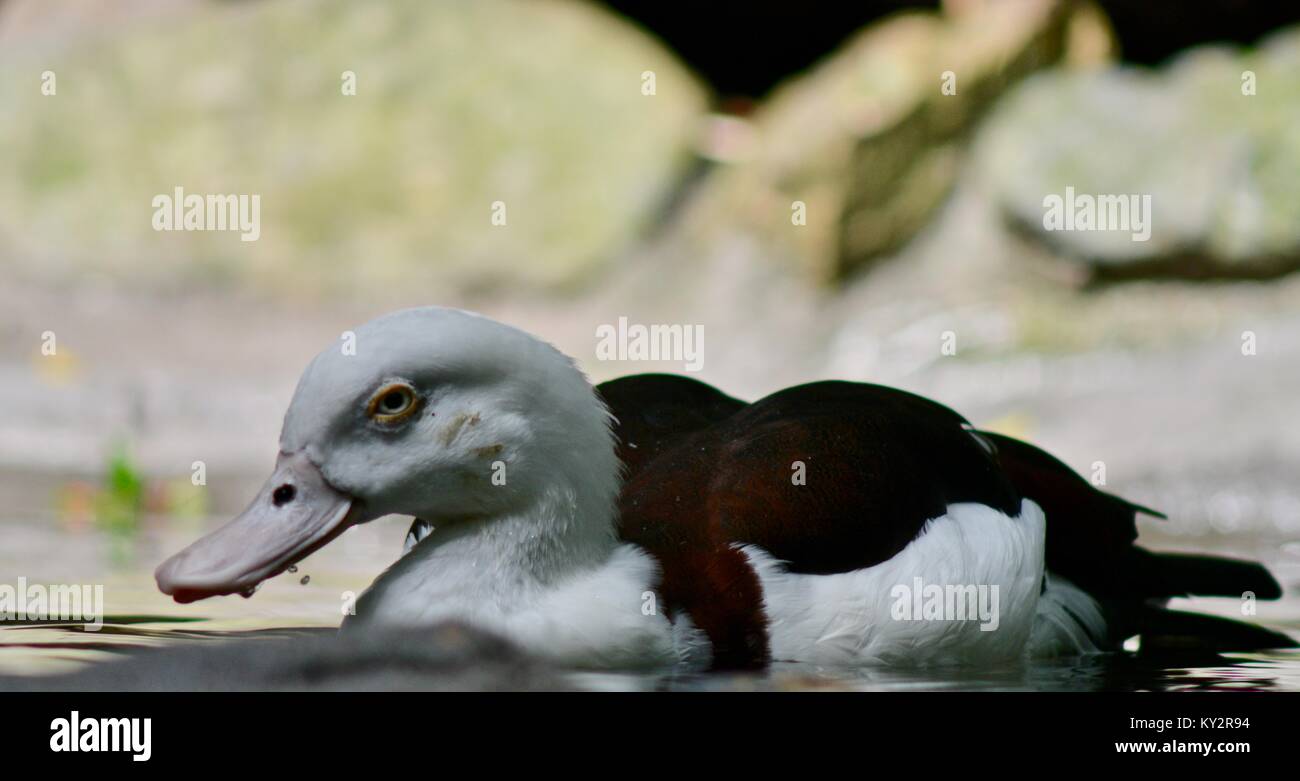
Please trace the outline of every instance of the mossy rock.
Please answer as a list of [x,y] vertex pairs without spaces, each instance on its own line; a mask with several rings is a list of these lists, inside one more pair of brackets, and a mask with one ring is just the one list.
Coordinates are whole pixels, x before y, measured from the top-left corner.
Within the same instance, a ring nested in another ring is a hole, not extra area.
[[[754,116],[752,151],[725,174],[713,197],[718,201],[703,226],[731,213],[770,244],[785,248],[773,254],[798,258],[806,275],[822,281],[836,282],[903,246],[931,220],[948,195],[962,167],[971,130],[1000,95],[1025,75],[1061,60],[1069,49],[1072,27],[1083,14],[1076,6],[1051,0],[1018,0],[1008,3],[953,4],[945,13],[912,12],[896,15],[869,26],[808,73],[780,86]],[[793,203],[805,204],[806,225],[791,222]]]
[[[708,101],[702,87],[656,41],[594,5],[534,0],[357,3],[346,0],[281,0],[248,4],[208,4],[64,47],[8,51],[0,78],[0,261],[32,273],[69,277],[92,271],[144,284],[231,279],[285,290],[562,285],[588,277],[650,222],[688,163],[697,122]],[[261,236],[245,243],[233,232],[155,232],[152,199],[179,186],[194,194],[260,194]],[[41,74],[50,69],[57,78],[55,96],[41,94]],[[343,95],[344,71],[356,73],[356,95]],[[655,71],[655,95],[642,94],[643,72]],[[493,225],[493,203],[505,204],[506,225]]]
[[[1010,221],[1024,232],[1089,267],[1101,279],[1172,275],[1188,277],[1271,277],[1300,267],[1300,137],[1295,130],[1300,120],[1300,27],[1276,35],[1251,51],[1216,46],[1192,49],[1160,70],[1117,68],[1088,72],[1053,72],[1036,76],[1014,93],[990,120],[980,156],[983,174]],[[1150,238],[1135,242],[1130,231],[1065,231],[1044,229],[1045,197],[1064,194],[1069,186],[1078,194],[1151,196]],[[1247,71],[1254,74],[1255,94],[1243,94]]]

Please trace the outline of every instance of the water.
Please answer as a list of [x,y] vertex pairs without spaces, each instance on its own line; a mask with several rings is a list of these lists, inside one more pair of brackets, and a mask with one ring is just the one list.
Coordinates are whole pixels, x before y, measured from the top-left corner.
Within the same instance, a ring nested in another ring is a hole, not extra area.
[[778,664],[763,674],[649,675],[623,675],[604,673],[572,673],[569,678],[582,687],[602,690],[811,691],[829,690],[844,691],[974,691],[1300,691],[1300,652],[1280,651],[1254,654],[1212,655],[1150,659],[1125,653],[1061,661],[1042,662],[1002,669],[962,668],[919,670],[863,669],[827,669],[801,664]]
[[[153,566],[203,533],[206,523],[148,518],[133,535],[110,534],[85,526],[67,526],[52,519],[40,522],[0,522],[4,545],[0,552],[0,583],[17,586],[19,576],[29,583],[103,586],[104,625],[96,632],[78,623],[0,623],[0,674],[29,676],[75,671],[90,663],[118,658],[141,647],[212,643],[221,640],[328,635],[339,622],[345,605],[397,556],[408,520],[392,517],[354,529],[297,566],[297,572],[270,580],[251,598],[228,597],[179,606],[157,591],[152,579]],[[711,674],[705,675],[560,672],[564,684],[600,690],[1071,690],[1116,691],[1235,690],[1300,691],[1300,650],[1257,653],[1168,655],[1152,658],[1136,654],[1116,654],[1003,668],[873,669],[829,669],[809,665],[777,664],[761,674]],[[1278,603],[1260,604],[1259,620],[1300,638],[1300,602],[1294,586],[1300,578],[1300,550],[1290,545],[1235,541],[1235,554],[1264,559],[1287,588],[1288,597]],[[1238,608],[1233,600],[1196,600],[1184,606],[1229,616]],[[1161,540],[1161,546],[1225,550],[1232,542]]]

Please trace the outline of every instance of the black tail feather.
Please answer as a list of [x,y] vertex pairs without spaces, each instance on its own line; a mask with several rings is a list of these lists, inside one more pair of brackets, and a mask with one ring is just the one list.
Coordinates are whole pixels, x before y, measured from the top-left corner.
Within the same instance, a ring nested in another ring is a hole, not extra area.
[[1123,623],[1128,634],[1141,634],[1141,653],[1157,653],[1175,651],[1238,652],[1297,647],[1297,643],[1288,635],[1250,623],[1211,615],[1176,611],[1144,604],[1129,611]]
[[1164,513],[1132,502],[1115,497],[1129,506],[1136,512],[1162,520],[1168,520],[1168,516]]
[[1140,579],[1141,596],[1149,597],[1212,596],[1241,598],[1248,591],[1257,599],[1270,600],[1279,598],[1282,594],[1281,587],[1263,565],[1253,562],[1207,555],[1191,554],[1157,553],[1135,549],[1141,559],[1134,571]]

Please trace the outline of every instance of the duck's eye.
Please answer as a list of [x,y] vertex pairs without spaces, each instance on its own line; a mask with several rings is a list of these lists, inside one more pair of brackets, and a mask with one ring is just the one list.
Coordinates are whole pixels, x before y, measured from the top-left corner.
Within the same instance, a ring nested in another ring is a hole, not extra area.
[[403,420],[415,412],[418,406],[419,398],[412,387],[403,383],[394,383],[381,388],[372,397],[367,408],[367,415],[377,422],[389,424]]

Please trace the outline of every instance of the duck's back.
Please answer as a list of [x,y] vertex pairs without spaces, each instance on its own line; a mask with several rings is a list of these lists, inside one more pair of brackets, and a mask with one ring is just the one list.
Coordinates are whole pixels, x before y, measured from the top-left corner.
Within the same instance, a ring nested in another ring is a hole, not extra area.
[[[615,431],[628,475],[620,499],[620,536],[652,553],[662,567],[661,604],[671,612],[685,612],[711,639],[715,667],[754,667],[766,663],[791,634],[805,633],[807,642],[831,645],[840,642],[816,622],[843,624],[842,615],[865,610],[868,596],[881,608],[879,590],[927,573],[970,585],[1003,578],[1010,594],[1034,601],[1046,587],[1045,567],[1079,584],[1083,591],[1063,583],[1047,608],[1065,599],[1061,619],[1072,625],[1070,633],[1104,645],[1150,621],[1148,599],[1182,593],[1229,594],[1252,589],[1263,599],[1280,593],[1270,575],[1255,563],[1149,553],[1135,546],[1135,514],[1146,509],[1100,491],[1049,454],[1014,439],[978,431],[953,410],[922,397],[883,386],[835,381],[797,385],[748,405],[695,380],[667,375],[638,375],[597,387],[618,421]],[[1287,640],[1265,630],[1245,634],[1232,630],[1233,643],[1261,647]],[[871,646],[872,621],[858,621],[845,639],[858,653]],[[1117,618],[1109,630],[1102,624],[1097,599]],[[1027,625],[1003,630],[1023,644]],[[902,633],[900,648],[929,641]],[[862,599],[825,610],[825,604],[854,598]],[[1052,533],[1043,540],[1044,510]],[[935,635],[941,643],[953,633],[942,629]],[[1004,603],[1012,618],[1025,614]],[[1198,628],[1215,635],[1218,628],[1205,624]]]
[[[747,406],[735,401],[725,407],[696,386],[671,392],[671,378],[655,377],[656,426],[645,426],[645,416],[621,404],[632,396],[627,379],[612,394],[600,389],[619,420],[634,420],[637,428],[618,431],[624,444],[653,441],[654,458],[634,457],[620,501],[622,538],[644,547],[660,561],[663,571],[662,599],[668,609],[686,611],[713,642],[715,666],[745,667],[764,663],[770,655],[769,616],[764,613],[764,588],[747,546],[755,546],[794,574],[830,576],[867,569],[893,558],[918,536],[928,522],[945,515],[949,505],[971,503],[989,507],[1004,515],[1018,515],[1021,500],[994,460],[989,449],[955,412],[922,398],[880,386],[839,382],[819,382],[787,389]],[[665,414],[661,407],[685,396],[710,401],[705,415]]]

